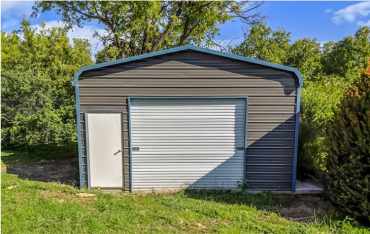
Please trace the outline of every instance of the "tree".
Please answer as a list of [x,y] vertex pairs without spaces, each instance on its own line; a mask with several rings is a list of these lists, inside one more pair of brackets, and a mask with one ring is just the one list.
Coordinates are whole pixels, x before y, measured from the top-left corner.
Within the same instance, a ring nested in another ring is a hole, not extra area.
[[273,31],[271,28],[262,23],[259,23],[252,26],[248,34],[245,35],[245,39],[241,44],[232,50],[235,53],[245,56],[255,57],[261,59],[269,61],[275,63],[285,63],[287,58],[289,47],[290,34],[282,30]]
[[315,41],[316,40],[310,39],[301,39],[296,41],[290,46],[288,54],[287,63],[289,65],[298,68],[306,80],[313,80],[319,78],[322,71],[320,44]]
[[362,27],[356,32],[354,36],[349,36],[338,42],[329,42],[324,45],[323,60],[322,62],[324,66],[326,74],[336,74],[344,76],[346,73],[353,72],[359,74],[367,65],[368,61],[370,57],[370,27]]
[[50,144],[61,144],[70,143],[75,140],[74,96],[70,82],[75,71],[81,66],[92,62],[87,41],[81,40],[75,40],[71,44],[65,30],[56,28],[48,30],[44,28],[37,30],[32,28],[28,23],[24,21],[19,33],[2,33],[2,102],[2,142],[4,146],[17,145]]
[[261,4],[251,4],[250,2],[220,1],[150,1],[145,2],[119,1],[38,1],[34,7],[35,13],[48,11],[53,9],[60,13],[64,21],[70,26],[74,25],[81,26],[86,22],[93,21],[100,23],[104,26],[106,33],[102,35],[97,35],[104,43],[105,49],[99,53],[99,60],[103,58],[113,58],[136,55],[165,48],[192,43],[199,44],[204,42],[210,43],[218,31],[218,25],[234,18],[238,17],[248,23],[253,22],[259,17],[255,14],[250,12]]
[[370,204],[369,200],[370,194],[370,100],[370,80],[368,75],[364,73],[345,94],[338,108],[335,112],[334,120],[330,122],[328,130],[327,144],[329,149],[328,160],[327,186],[329,198],[344,212],[359,220],[369,225],[370,223]]

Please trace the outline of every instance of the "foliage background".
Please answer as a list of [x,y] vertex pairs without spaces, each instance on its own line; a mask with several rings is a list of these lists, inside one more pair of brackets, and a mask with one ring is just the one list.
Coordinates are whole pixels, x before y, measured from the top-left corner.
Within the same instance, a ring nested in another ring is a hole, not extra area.
[[1,41],[2,47],[1,53],[2,57],[2,106],[2,147],[21,146],[29,146],[37,144],[69,144],[75,142],[76,136],[75,132],[74,95],[70,82],[74,72],[82,66],[92,62],[87,41],[77,39],[70,43],[65,30],[60,28],[47,29],[43,28],[39,30],[31,28],[28,23],[24,20],[19,34],[15,32],[10,34],[2,33]]
[[[1,33],[2,113],[1,117],[2,125],[1,141],[4,148],[19,147],[30,147],[41,144],[66,145],[74,144],[76,140],[74,104],[74,95],[70,82],[73,75],[80,67],[93,62],[90,52],[89,43],[85,40],[76,39],[71,42],[67,36],[68,27],[75,25],[83,26],[88,21],[95,20],[103,24],[107,34],[98,35],[105,47],[97,53],[95,60],[100,61],[139,54],[189,43],[208,46],[218,44],[214,39],[218,32],[217,25],[238,17],[251,26],[243,41],[238,46],[225,46],[222,50],[266,60],[272,62],[297,67],[304,76],[304,87],[302,91],[302,106],[299,159],[299,178],[313,177],[320,179],[328,172],[327,164],[330,150],[328,143],[328,127],[333,120],[345,92],[359,77],[368,64],[370,57],[370,27],[362,27],[353,35],[346,37],[339,41],[331,41],[321,45],[315,38],[303,38],[292,42],[290,33],[283,30],[273,30],[261,21],[258,16],[250,13],[249,9],[244,7],[242,2],[37,2],[34,8],[36,14],[54,9],[61,15],[67,26],[66,28],[32,28],[26,20],[18,31],[11,33]],[[365,79],[369,79],[369,74],[365,75]]]
[[[43,27],[34,30],[25,20],[19,32],[10,33],[2,33],[2,143],[5,148],[16,146],[29,146],[37,144],[50,144],[63,145],[75,143],[76,137],[75,132],[74,95],[70,82],[75,71],[82,66],[92,63],[88,42],[84,40],[77,40],[69,41],[66,33],[68,29],[60,28],[47,29]],[[302,73],[305,79],[302,94],[302,116],[299,173],[300,177],[314,177],[319,178],[326,170],[327,148],[324,142],[326,137],[326,127],[329,121],[333,118],[333,114],[346,88],[359,77],[365,67],[370,56],[370,27],[361,27],[354,36],[349,36],[338,42],[328,42],[322,46],[314,39],[306,38],[291,42],[290,33],[280,30],[274,31],[263,23],[256,23],[251,27],[244,40],[239,46],[225,48],[231,52],[297,67]],[[98,52],[97,57],[102,56]]]
[[370,195],[370,80],[367,74],[363,74],[361,78],[354,83],[346,92],[334,114],[333,120],[329,122],[328,131],[328,135],[326,140],[329,155],[327,163],[327,177],[326,184],[328,193],[331,200],[338,208],[365,224],[370,225],[370,203],[369,199]]
[[327,128],[328,124],[332,119],[339,103],[345,91],[352,83],[358,79],[363,71],[366,67],[370,58],[370,31],[369,27],[365,27],[359,28],[355,35],[347,37],[337,42],[328,42],[321,46],[315,39],[303,38],[292,43],[288,32],[281,30],[274,31],[264,24],[259,23],[251,27],[243,42],[238,47],[228,49],[242,55],[255,57],[269,61],[280,63],[296,67],[300,70],[304,78],[304,86],[302,91],[301,108],[301,122],[298,178],[314,177],[320,180],[326,172],[326,165],[328,154],[328,150],[325,141],[327,134]]

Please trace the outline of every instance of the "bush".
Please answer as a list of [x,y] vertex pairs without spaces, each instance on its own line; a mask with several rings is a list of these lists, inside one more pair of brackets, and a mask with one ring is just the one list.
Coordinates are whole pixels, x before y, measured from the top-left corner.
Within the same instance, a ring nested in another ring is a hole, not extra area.
[[323,76],[314,81],[306,81],[302,94],[302,113],[300,135],[300,140],[298,177],[302,179],[313,176],[319,179],[326,170],[327,150],[325,140],[327,134],[325,129],[328,124],[334,117],[334,111],[337,107],[342,97],[345,90],[352,82],[352,80],[358,79],[358,77],[352,76],[345,77],[331,76]]
[[364,223],[370,224],[369,212],[370,208],[369,202],[370,194],[369,188],[370,180],[370,81],[369,76],[363,75],[352,87],[347,90],[328,128],[327,144],[328,148],[327,175],[327,190],[329,197],[344,213],[349,215]]
[[74,73],[81,66],[91,63],[88,41],[76,39],[72,44],[63,28],[42,28],[38,30],[33,29],[25,20],[19,32],[7,33],[2,33],[1,42],[1,111],[1,122],[2,126],[1,143],[4,148],[45,144],[52,145],[64,145],[73,144],[76,140],[73,90],[70,83]]

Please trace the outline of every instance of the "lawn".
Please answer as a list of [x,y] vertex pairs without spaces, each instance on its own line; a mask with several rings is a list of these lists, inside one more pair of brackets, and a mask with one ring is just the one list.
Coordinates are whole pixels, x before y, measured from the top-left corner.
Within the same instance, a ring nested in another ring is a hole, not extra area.
[[[2,193],[1,222],[3,233],[242,233],[370,233],[367,229],[355,226],[348,221],[326,217],[318,216],[306,222],[301,222],[289,220],[279,215],[278,208],[290,201],[291,197],[278,196],[266,193],[253,195],[249,194],[225,192],[194,192],[184,191],[173,194],[144,194],[122,193],[109,193],[98,191],[82,191],[72,186],[51,182],[44,182],[22,179],[15,175],[2,173]],[[12,155],[8,151],[6,155]]]

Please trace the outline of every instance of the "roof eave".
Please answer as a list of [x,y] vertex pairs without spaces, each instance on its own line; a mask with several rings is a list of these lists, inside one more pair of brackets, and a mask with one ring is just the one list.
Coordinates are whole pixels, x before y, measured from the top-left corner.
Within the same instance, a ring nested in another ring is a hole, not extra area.
[[78,80],[81,74],[84,72],[109,66],[121,64],[135,61],[148,58],[167,54],[174,53],[187,50],[191,50],[203,53],[209,54],[226,58],[260,65],[281,70],[291,72],[295,75],[297,79],[298,87],[302,87],[303,83],[303,78],[299,70],[293,67],[277,64],[271,63],[266,61],[248,57],[227,53],[217,51],[204,48],[196,47],[192,45],[184,45],[186,46],[181,46],[173,48],[161,50],[159,51],[146,53],[141,55],[129,57],[101,63],[89,65],[83,67],[75,73],[72,83],[73,87],[78,84]]

